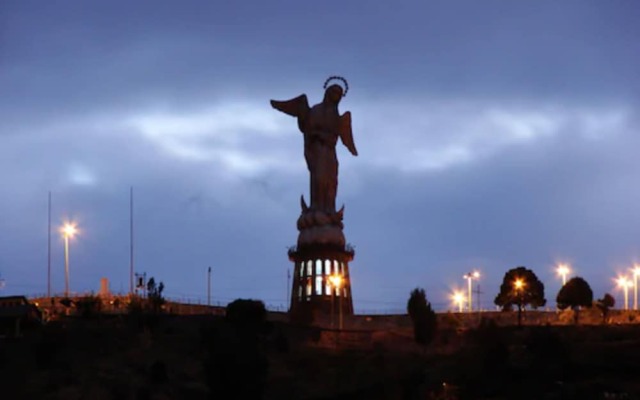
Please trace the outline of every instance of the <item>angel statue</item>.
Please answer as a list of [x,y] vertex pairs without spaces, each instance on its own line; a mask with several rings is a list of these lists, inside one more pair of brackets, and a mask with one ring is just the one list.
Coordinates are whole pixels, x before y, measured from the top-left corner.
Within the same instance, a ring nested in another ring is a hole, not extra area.
[[[343,77],[333,76],[326,80],[324,84],[325,92],[323,101],[310,108],[305,93],[289,101],[277,101],[271,100],[271,106],[280,111],[297,118],[298,126],[303,135],[304,141],[304,155],[310,175],[310,188],[311,204],[307,207],[304,197],[300,197],[303,211],[320,212],[328,216],[336,214],[335,204],[338,181],[338,162],[336,152],[336,145],[338,137],[354,156],[358,155],[353,139],[351,125],[351,115],[348,111],[339,116],[338,104],[348,91],[348,83]],[[344,83],[344,89],[338,84],[327,85],[332,81],[337,81]]]

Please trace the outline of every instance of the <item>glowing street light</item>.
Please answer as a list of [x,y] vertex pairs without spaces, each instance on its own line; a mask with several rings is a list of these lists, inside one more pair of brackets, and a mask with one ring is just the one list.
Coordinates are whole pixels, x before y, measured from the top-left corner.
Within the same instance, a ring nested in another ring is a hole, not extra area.
[[520,328],[521,324],[521,319],[523,304],[523,289],[526,285],[526,284],[523,279],[519,278],[516,278],[513,283],[514,288],[518,299],[518,325]]
[[619,276],[617,280],[616,281],[619,287],[623,289],[624,293],[624,309],[628,311],[628,288],[632,286],[634,284],[625,276]]
[[516,290],[517,291],[521,290],[525,285],[524,281],[521,279],[519,278],[514,281],[514,287]]
[[467,279],[468,285],[468,312],[472,312],[472,280],[475,279],[479,279],[480,275],[480,274],[477,270],[463,275],[463,279]]
[[339,297],[339,329],[342,330],[343,328],[342,305],[342,296],[340,292],[341,287],[343,282],[343,277],[339,274],[334,274],[328,277],[328,281],[332,287],[332,319],[332,326],[333,324],[333,308],[334,310],[333,304],[336,293]]
[[458,305],[459,311],[461,314],[463,310],[463,306],[465,302],[465,298],[463,292],[461,291],[456,291],[452,294],[451,299],[453,300],[454,304]]
[[566,278],[567,276],[570,272],[570,268],[565,264],[559,264],[556,270],[557,274],[561,276],[562,278],[562,285],[564,286],[566,283]]
[[61,229],[61,232],[64,238],[64,247],[65,269],[65,297],[69,297],[69,239],[73,237],[77,233],[77,229],[75,225],[71,223],[65,223]]
[[634,310],[638,310],[638,278],[640,275],[640,266],[636,264],[633,269],[634,283]]

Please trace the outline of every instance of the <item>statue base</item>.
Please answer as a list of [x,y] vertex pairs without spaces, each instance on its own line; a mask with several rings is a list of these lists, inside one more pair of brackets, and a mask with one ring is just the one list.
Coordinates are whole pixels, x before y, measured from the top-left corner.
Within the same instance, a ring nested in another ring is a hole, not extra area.
[[[290,307],[291,321],[301,323],[310,324],[315,320],[321,319],[326,321],[329,317],[332,325],[338,329],[340,317],[353,315],[353,308],[349,262],[353,260],[355,253],[351,246],[339,246],[329,243],[315,242],[317,243],[308,243],[289,249],[288,255],[290,260],[294,263],[294,269]],[[339,287],[328,278],[334,275],[340,276]],[[300,232],[301,238],[304,232]]]

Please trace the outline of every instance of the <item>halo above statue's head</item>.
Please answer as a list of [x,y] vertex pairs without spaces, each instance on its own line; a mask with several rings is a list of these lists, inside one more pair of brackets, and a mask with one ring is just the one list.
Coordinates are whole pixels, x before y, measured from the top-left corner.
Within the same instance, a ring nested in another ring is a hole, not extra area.
[[345,97],[349,89],[348,83],[347,82],[345,78],[340,76],[330,76],[325,82],[323,86],[324,89],[327,89],[328,86],[331,81],[337,80],[342,82],[344,86],[343,91],[343,93],[342,97]]

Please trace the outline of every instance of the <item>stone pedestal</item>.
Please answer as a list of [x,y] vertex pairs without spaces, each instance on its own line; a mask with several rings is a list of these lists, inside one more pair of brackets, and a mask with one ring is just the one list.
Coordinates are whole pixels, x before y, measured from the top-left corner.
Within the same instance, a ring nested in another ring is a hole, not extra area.
[[[349,268],[349,263],[353,260],[355,253],[352,247],[346,244],[343,232],[342,216],[343,210],[329,214],[324,212],[310,210],[303,207],[303,211],[298,221],[299,235],[297,245],[289,249],[288,255],[290,260],[294,263],[294,268],[290,307],[290,312],[293,320],[300,322],[310,322],[321,315],[325,321],[329,317],[335,327],[339,327],[340,311],[343,317],[353,315],[352,289]],[[339,290],[332,285],[329,279],[330,275],[339,275],[341,279],[341,285]]]

